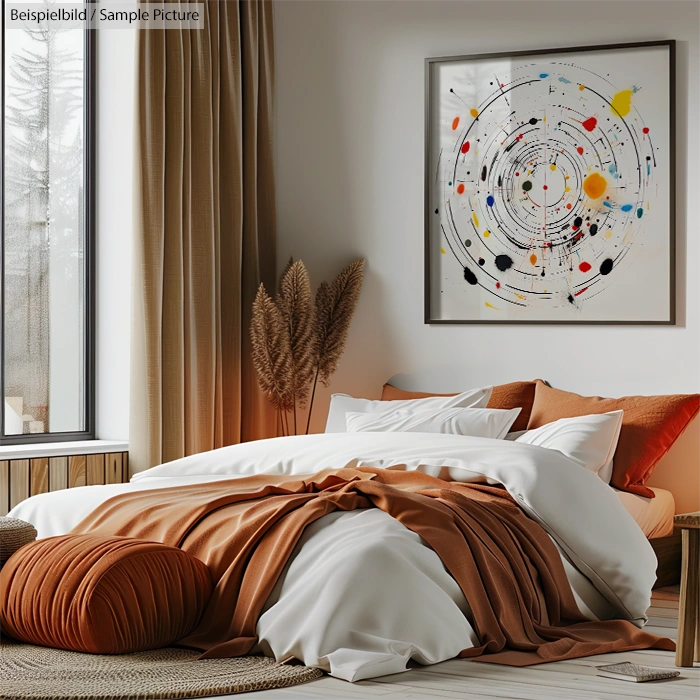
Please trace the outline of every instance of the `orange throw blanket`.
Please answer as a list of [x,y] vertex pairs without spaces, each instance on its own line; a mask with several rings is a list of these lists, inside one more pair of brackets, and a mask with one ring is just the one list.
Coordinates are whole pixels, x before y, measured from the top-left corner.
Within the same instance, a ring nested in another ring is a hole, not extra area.
[[141,491],[114,497],[93,511],[72,532],[133,537],[157,541],[181,548],[208,565],[216,588],[196,629],[179,643],[204,650],[203,658],[236,656],[248,653],[257,641],[255,623],[306,525],[333,511],[375,507],[385,511],[425,539],[460,586],[473,612],[472,624],[482,645],[461,651],[461,656],[518,667],[609,652],[648,648],[674,650],[674,642],[646,632],[623,620],[590,622],[580,614],[558,553],[544,529],[526,516],[504,489],[448,482],[416,472],[404,472],[362,467],[323,471],[315,475],[293,476],[264,475],[197,485]]

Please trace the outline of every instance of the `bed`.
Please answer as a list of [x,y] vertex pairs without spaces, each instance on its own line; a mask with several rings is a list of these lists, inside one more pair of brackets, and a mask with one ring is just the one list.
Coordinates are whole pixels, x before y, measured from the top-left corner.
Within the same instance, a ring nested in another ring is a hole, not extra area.
[[[532,431],[522,440],[503,439],[518,416],[512,408],[494,409],[495,415],[473,403],[487,404],[491,389],[465,393],[462,407],[449,397],[447,407],[422,403],[415,413],[393,405],[402,430],[386,430],[386,403],[372,408],[343,403],[342,415],[357,431],[269,439],[227,447],[164,464],[135,475],[129,484],[84,487],[38,495],[19,504],[10,515],[33,523],[41,538],[62,535],[91,522],[98,527],[113,504],[147,496],[149,490],[162,499],[193,486],[201,494],[231,487],[232,480],[264,477],[293,480],[324,470],[377,470],[382,473],[419,473],[444,483],[503,489],[528,518],[543,529],[555,549],[579,613],[586,620],[625,620],[638,628],[644,627],[658,562],[648,536],[667,532],[673,511],[673,496],[659,489],[651,499],[611,488],[598,473],[612,468],[612,457],[623,417],[614,411],[584,423],[586,449],[574,440],[571,422],[554,430]],[[473,623],[475,612],[455,574],[417,531],[379,507],[331,511],[306,526],[264,603],[255,628],[256,643],[252,650],[282,659],[292,656],[344,680],[355,681],[403,671],[410,660],[429,665],[463,654],[480,643]],[[471,429],[489,432],[490,437],[452,433]],[[554,438],[558,449],[545,445]]]

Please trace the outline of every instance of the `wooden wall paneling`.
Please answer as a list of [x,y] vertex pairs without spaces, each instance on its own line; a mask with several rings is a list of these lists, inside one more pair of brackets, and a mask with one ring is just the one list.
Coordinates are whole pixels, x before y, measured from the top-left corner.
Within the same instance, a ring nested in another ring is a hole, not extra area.
[[30,495],[34,495],[42,493],[48,492],[49,488],[49,462],[48,458],[36,458],[30,460]]
[[87,485],[103,485],[105,482],[105,454],[92,454],[87,455],[86,474]]
[[123,468],[122,453],[110,453],[105,455],[105,484],[117,484],[123,482],[122,471]]
[[128,483],[130,480],[129,463],[129,453],[125,451],[122,455],[122,469],[123,479],[124,483]]
[[75,455],[68,458],[68,488],[71,488],[86,485],[86,455]]
[[30,460],[12,460],[10,463],[10,509],[30,496]]
[[55,491],[68,488],[68,457],[53,457],[49,459],[49,491]]
[[4,516],[10,511],[10,498],[9,494],[10,490],[9,465],[9,461],[0,461],[0,516]]

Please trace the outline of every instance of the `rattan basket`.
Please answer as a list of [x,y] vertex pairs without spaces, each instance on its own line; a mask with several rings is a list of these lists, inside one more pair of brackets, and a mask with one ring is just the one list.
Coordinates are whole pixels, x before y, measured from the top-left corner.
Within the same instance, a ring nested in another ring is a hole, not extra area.
[[4,565],[7,560],[21,547],[35,540],[37,536],[37,531],[31,524],[16,518],[4,517],[0,517],[0,569]]

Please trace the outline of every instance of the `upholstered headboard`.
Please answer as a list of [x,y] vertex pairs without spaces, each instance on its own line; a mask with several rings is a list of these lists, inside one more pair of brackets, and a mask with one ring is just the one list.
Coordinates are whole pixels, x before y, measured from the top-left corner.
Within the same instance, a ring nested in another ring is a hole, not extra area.
[[676,513],[686,513],[700,510],[700,416],[697,416],[660,462],[647,483],[648,485],[666,489],[674,495],[676,506]]

